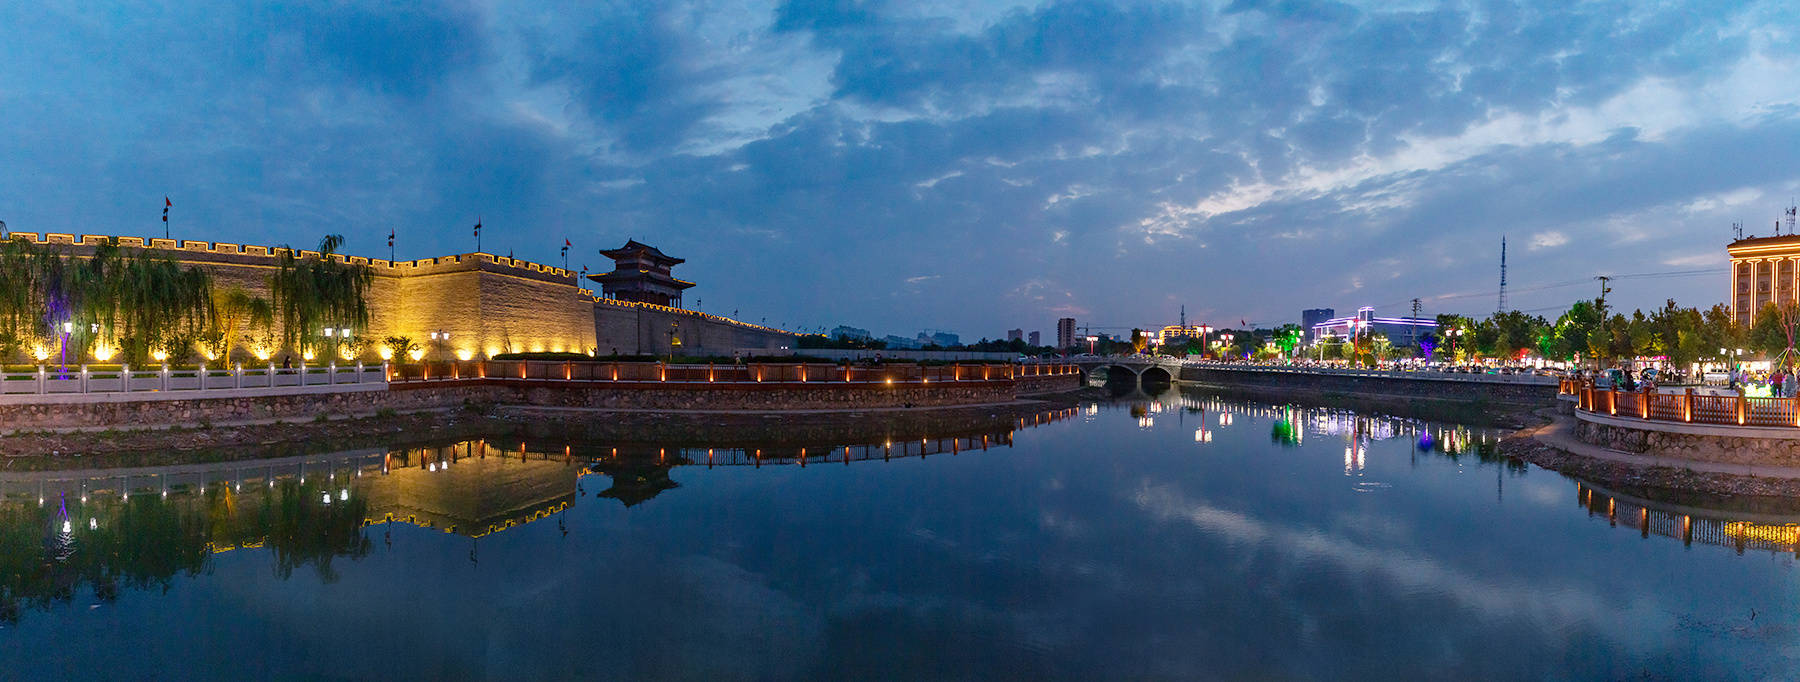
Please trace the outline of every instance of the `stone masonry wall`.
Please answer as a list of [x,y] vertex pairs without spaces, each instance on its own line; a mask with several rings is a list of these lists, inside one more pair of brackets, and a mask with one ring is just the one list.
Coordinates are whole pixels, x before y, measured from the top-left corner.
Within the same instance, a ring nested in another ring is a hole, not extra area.
[[1575,435],[1584,442],[1621,451],[1653,455],[1660,458],[1683,459],[1732,464],[1795,467],[1800,465],[1800,440],[1670,433],[1659,431],[1643,430],[1578,420]]
[[0,423],[7,431],[85,427],[111,427],[126,428],[170,424],[192,426],[202,423],[269,419],[310,420],[319,415],[369,414],[384,409],[406,411],[459,406],[466,401],[493,402],[514,397],[508,390],[492,386],[445,386],[429,391],[373,391],[174,400],[41,404],[0,404]]
[[1027,395],[1062,392],[1076,390],[1086,385],[1086,378],[1084,374],[1077,373],[1072,375],[1044,376],[1034,376],[1020,377],[1016,379],[1016,395]]
[[[657,306],[637,306],[596,298],[573,271],[481,252],[424,259],[392,261],[339,254],[333,260],[369,266],[373,275],[367,300],[370,312],[369,328],[352,330],[355,335],[368,341],[360,359],[374,363],[387,336],[410,337],[432,360],[448,360],[465,354],[475,359],[507,352],[577,352],[668,353],[671,329],[682,342],[681,353],[727,355],[737,348],[777,348],[794,345],[795,335],[697,312]],[[116,237],[123,248],[151,248],[182,263],[207,270],[221,287],[239,286],[256,295],[269,298],[268,278],[275,270],[280,247],[154,238]],[[86,257],[109,236],[12,232],[11,237],[64,247],[69,255]],[[239,348],[232,359],[252,363],[252,351],[277,352],[281,349]],[[449,341],[433,341],[432,332],[448,332]],[[317,257],[318,253],[301,250],[298,257]],[[305,330],[310,337],[323,330]]]
[[466,403],[511,404],[557,407],[670,410],[788,410],[942,406],[1009,402],[1015,398],[1015,390],[1037,393],[1078,388],[1080,377],[1040,377],[1020,384],[1007,380],[951,382],[927,384],[838,384],[676,385],[648,382],[552,383],[489,379],[391,385],[388,390],[163,400],[41,404],[0,404],[0,428],[29,430],[86,427],[124,428],[277,419],[303,422],[321,415],[368,415],[387,408],[401,412],[462,406]]
[[672,330],[681,341],[679,354],[694,356],[731,356],[736,349],[757,348],[772,350],[796,345],[795,335],[752,325],[737,323],[724,318],[691,311],[654,306],[622,304],[601,299],[593,304],[599,354],[665,354],[669,352]]

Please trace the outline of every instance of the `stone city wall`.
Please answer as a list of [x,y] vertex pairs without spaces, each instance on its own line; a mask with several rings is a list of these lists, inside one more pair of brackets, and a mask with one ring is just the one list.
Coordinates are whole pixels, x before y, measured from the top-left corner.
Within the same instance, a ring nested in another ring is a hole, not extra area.
[[676,355],[731,357],[735,351],[760,349],[774,352],[794,345],[797,337],[790,333],[694,311],[655,305],[596,299],[593,307],[600,354],[647,354],[664,355],[670,352],[672,340],[680,340]]
[[[366,329],[352,330],[364,343],[357,353],[347,350],[343,358],[377,362],[386,337],[408,336],[430,360],[481,358],[508,352],[575,352],[668,353],[672,329],[682,344],[681,354],[729,356],[735,347],[777,349],[793,345],[794,334],[683,309],[599,299],[569,270],[519,259],[475,253],[424,259],[394,261],[336,254],[332,260],[368,266],[373,274],[368,297],[370,321]],[[257,296],[270,297],[268,278],[275,272],[282,247],[154,238],[116,237],[122,247],[156,249],[184,264],[207,269],[219,287],[239,286]],[[12,232],[9,236],[47,245],[66,245],[71,256],[86,257],[111,236]],[[262,347],[234,349],[233,360],[251,363],[277,349]],[[319,257],[316,251],[297,250],[297,258]],[[447,340],[430,338],[438,331],[449,335]]]

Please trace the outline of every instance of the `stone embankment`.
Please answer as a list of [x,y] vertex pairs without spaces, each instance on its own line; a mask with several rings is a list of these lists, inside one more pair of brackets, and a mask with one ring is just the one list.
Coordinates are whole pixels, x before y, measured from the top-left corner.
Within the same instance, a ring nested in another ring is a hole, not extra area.
[[165,394],[153,400],[98,399],[91,401],[30,404],[0,404],[0,430],[19,431],[181,426],[370,415],[386,411],[409,412],[488,404],[590,409],[740,412],[784,410],[838,410],[952,406],[1011,402],[1019,396],[1078,390],[1085,382],[1080,374],[1005,379],[915,383],[759,383],[599,382],[493,379],[489,378],[392,384],[380,390],[260,395],[227,395],[171,399]]
[[1488,381],[1479,376],[1454,377],[1424,374],[1350,373],[1338,372],[1276,371],[1254,367],[1235,367],[1227,365],[1189,365],[1182,368],[1180,378],[1183,382],[1231,388],[1252,389],[1280,397],[1292,394],[1312,396],[1361,396],[1433,401],[1454,401],[1534,408],[1553,404],[1557,391],[1556,384],[1526,383],[1515,381]]

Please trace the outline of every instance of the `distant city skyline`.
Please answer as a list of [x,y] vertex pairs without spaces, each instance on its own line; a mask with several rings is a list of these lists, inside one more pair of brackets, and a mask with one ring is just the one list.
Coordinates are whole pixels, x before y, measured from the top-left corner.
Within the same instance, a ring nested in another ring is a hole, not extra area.
[[1501,237],[1508,239],[1508,307],[1547,316],[1600,290],[1592,275],[1657,274],[1614,281],[1608,302],[1621,309],[1725,303],[1732,222],[1763,236],[1800,189],[1800,8],[1791,2],[1535,5],[1502,3],[1020,2],[697,2],[682,3],[451,3],[424,7],[318,3],[272,7],[176,3],[151,12],[96,5],[0,6],[0,104],[14,133],[0,140],[0,220],[16,231],[162,236],[166,196],[171,236],[196,240],[305,245],[340,232],[345,252],[385,258],[390,230],[400,259],[474,251],[479,220],[483,251],[558,265],[567,239],[571,269],[603,270],[600,252],[634,238],[683,259],[691,307],[806,332],[848,325],[890,332],[941,330],[974,340],[1017,328],[1050,332],[1063,316],[1099,327],[1173,324],[1185,303],[1189,323],[1228,327],[1298,322],[1301,309],[1374,307],[1381,316],[1451,313],[1485,316],[1496,309]]

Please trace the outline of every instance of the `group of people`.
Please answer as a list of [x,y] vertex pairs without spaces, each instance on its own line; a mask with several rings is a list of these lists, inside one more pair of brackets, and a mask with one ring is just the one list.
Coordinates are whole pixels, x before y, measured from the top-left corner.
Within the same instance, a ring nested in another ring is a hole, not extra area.
[[1800,378],[1792,366],[1783,366],[1766,373],[1748,371],[1741,368],[1734,368],[1728,373],[1729,386],[1734,389],[1744,386],[1766,385],[1771,396],[1778,397],[1794,396],[1800,392]]

